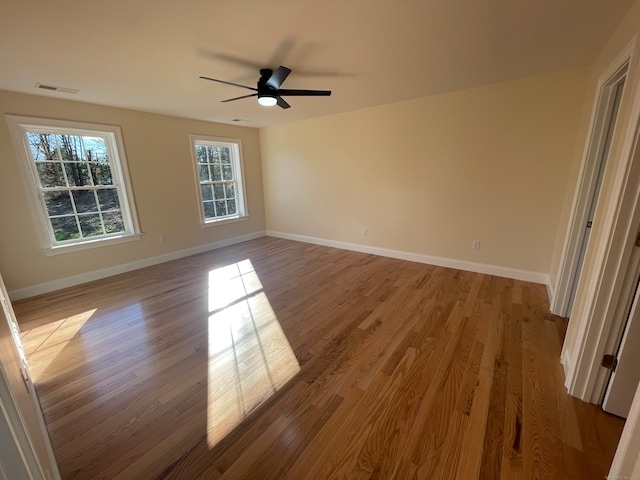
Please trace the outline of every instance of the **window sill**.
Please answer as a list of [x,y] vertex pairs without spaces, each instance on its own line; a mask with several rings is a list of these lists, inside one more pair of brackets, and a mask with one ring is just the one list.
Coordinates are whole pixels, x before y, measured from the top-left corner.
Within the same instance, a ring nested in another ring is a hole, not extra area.
[[212,220],[205,222],[201,222],[201,227],[204,228],[238,222],[245,221],[249,219],[249,215],[241,216],[216,220]]
[[80,243],[65,245],[51,247],[42,249],[42,250],[46,256],[52,256],[69,253],[92,249],[100,247],[123,243],[140,240],[142,233],[136,233],[134,234],[124,235],[116,237],[104,238]]

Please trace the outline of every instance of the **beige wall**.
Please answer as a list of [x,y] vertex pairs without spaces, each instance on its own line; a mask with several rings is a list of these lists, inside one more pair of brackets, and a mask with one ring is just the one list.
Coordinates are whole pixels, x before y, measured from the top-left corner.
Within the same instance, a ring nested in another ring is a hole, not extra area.
[[[141,260],[265,230],[259,139],[258,129],[253,129],[151,114],[42,97],[0,91],[0,113],[117,125],[121,127],[141,229],[144,234],[142,240],[85,251],[47,257],[39,249],[35,226],[27,200],[26,191],[5,120],[0,121],[0,261],[0,267],[9,291],[28,287],[117,265]],[[246,194],[250,219],[246,221],[205,228],[200,227],[196,189],[188,134],[199,134],[242,139]],[[158,238],[165,235],[168,243],[161,245]]]
[[[587,77],[587,68],[576,68],[550,74],[269,128],[260,131],[265,191],[267,230],[351,243],[548,274],[573,155]],[[471,250],[472,240],[481,240],[481,250]],[[367,226],[369,234],[365,238],[360,232]]]

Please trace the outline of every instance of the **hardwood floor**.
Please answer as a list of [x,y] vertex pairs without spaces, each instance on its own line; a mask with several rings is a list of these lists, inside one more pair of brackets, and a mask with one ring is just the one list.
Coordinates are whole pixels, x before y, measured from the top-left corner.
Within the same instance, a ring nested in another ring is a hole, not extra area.
[[565,394],[559,357],[565,322],[549,313],[545,286],[272,238],[263,238],[15,303],[14,307],[60,469],[64,479],[446,479],[605,479],[624,421]]

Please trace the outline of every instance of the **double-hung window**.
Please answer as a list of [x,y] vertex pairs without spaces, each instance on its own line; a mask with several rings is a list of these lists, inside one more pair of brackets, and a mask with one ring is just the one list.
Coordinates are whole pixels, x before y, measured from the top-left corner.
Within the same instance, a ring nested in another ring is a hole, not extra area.
[[247,211],[244,198],[242,175],[241,144],[240,140],[191,135],[193,159],[198,189],[199,208],[202,225],[204,225],[240,219],[247,216]]
[[24,117],[7,116],[21,166],[25,176],[32,208],[39,227],[42,247],[45,251],[68,251],[138,238],[140,234],[135,211],[120,131],[118,127]]

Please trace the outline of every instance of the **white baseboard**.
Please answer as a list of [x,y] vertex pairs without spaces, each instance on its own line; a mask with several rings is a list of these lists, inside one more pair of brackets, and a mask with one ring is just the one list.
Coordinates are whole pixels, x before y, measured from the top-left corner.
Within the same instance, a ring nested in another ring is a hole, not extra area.
[[344,242],[267,230],[266,235],[274,237],[315,244],[348,250],[428,264],[462,270],[520,280],[546,285],[549,292],[550,280],[547,274],[478,263],[401,251]]
[[196,254],[263,237],[267,234],[263,231],[245,235],[198,246],[136,261],[113,266],[98,270],[55,280],[24,288],[17,289],[9,292],[10,301],[15,301],[73,286],[154,265]]
[[10,291],[9,296],[11,300],[15,301],[119,274],[200,253],[251,240],[265,236],[269,236],[371,254],[445,267],[532,282],[546,285],[550,296],[551,288],[549,278],[547,274],[459,260],[370,246],[274,231],[261,231],[254,233],[157,256],[68,277]]
[[[548,280],[546,284],[548,299],[550,307],[551,308],[551,304],[552,306],[555,298],[555,289],[550,280],[549,276],[547,275]],[[552,309],[551,312],[555,314]]]

